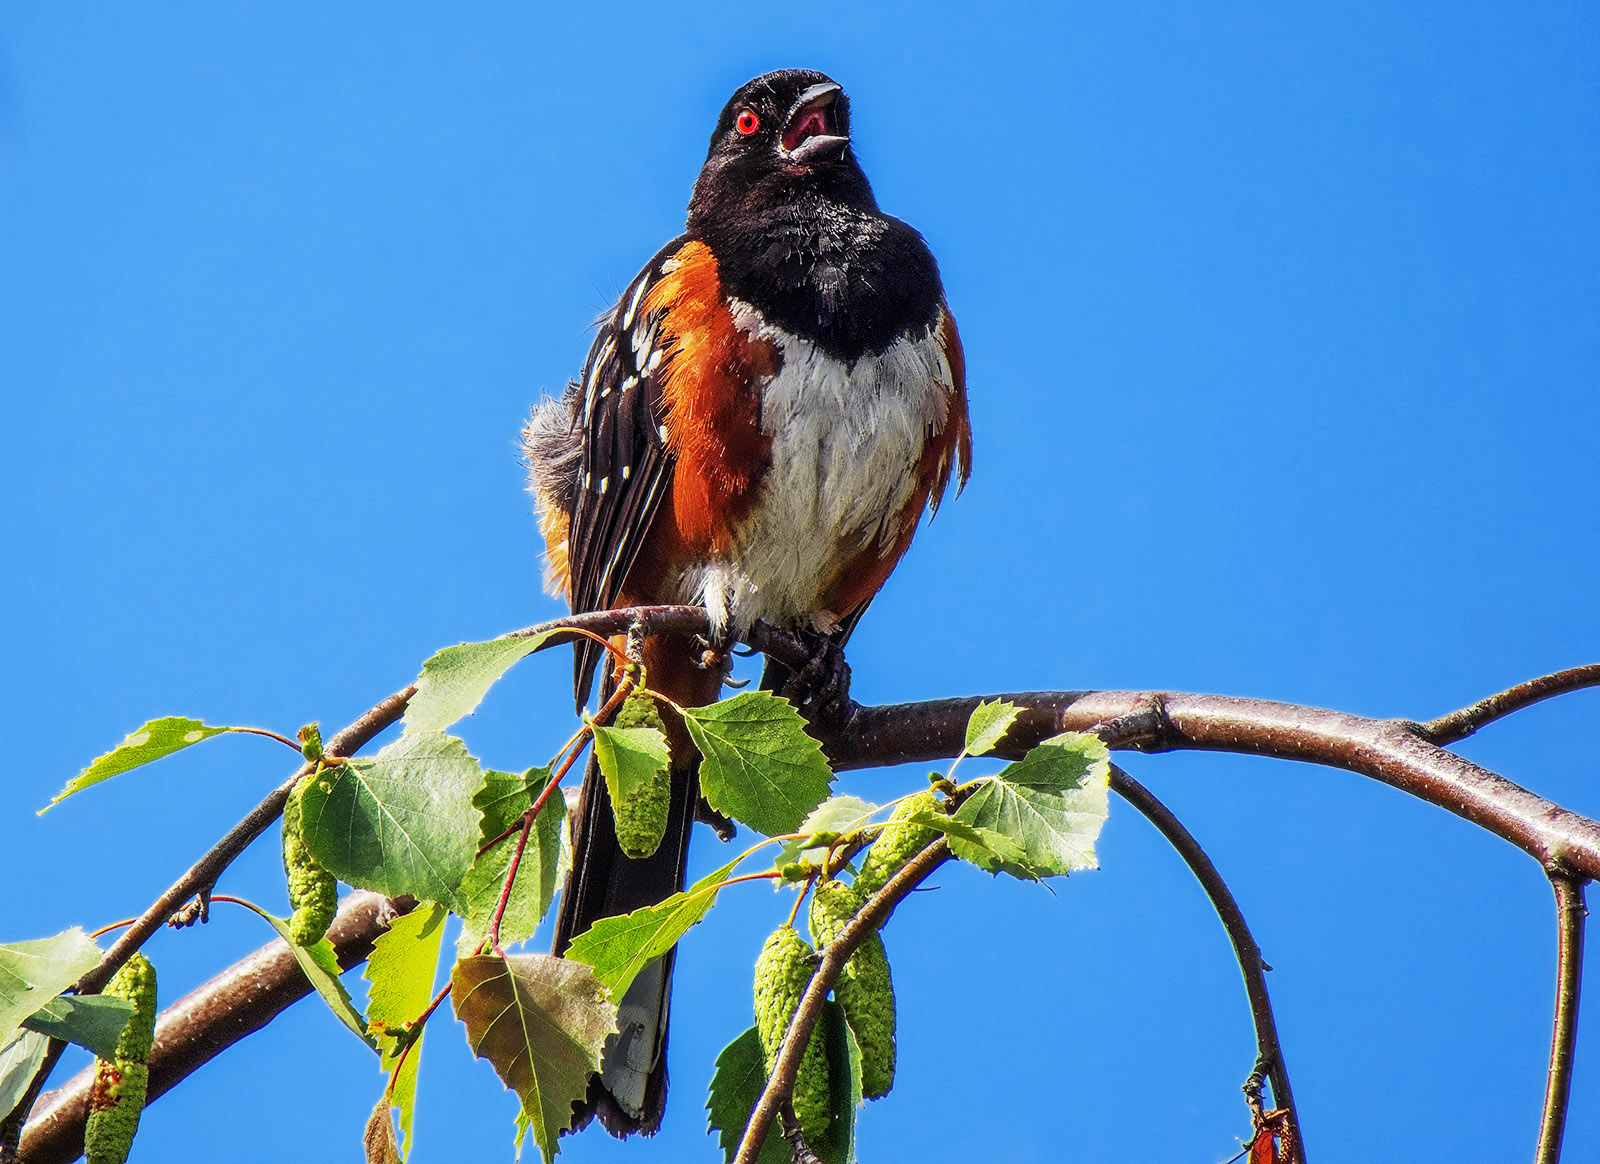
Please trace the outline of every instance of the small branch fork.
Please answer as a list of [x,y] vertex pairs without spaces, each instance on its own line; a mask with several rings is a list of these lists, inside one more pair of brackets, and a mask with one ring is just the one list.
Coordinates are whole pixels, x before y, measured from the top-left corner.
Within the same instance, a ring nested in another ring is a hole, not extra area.
[[[1026,692],[999,696],[1024,708],[1001,754],[1018,756],[1046,737],[1067,730],[1096,730],[1112,748],[1154,751],[1189,749],[1272,756],[1345,769],[1392,785],[1475,823],[1532,854],[1551,877],[1561,902],[1563,967],[1542,1144],[1560,1144],[1575,1027],[1583,883],[1600,877],[1600,826],[1442,748],[1511,713],[1557,695],[1600,685],[1600,663],[1541,676],[1432,721],[1376,720],[1316,708],[1223,696],[1127,691]],[[961,751],[967,718],[986,695],[879,707],[851,706],[839,721],[812,725],[836,771],[948,758]],[[79,993],[97,993],[126,959],[194,896],[207,894],[234,859],[278,817],[293,785],[312,769],[308,763],[278,787],[162,894],[77,984]],[[555,631],[541,649],[590,635],[709,634],[706,612],[695,606],[652,606],[588,613],[540,624],[502,637],[527,637]],[[233,1042],[258,1029],[308,989],[300,976],[298,991],[263,1006],[259,1024],[172,1044],[173,1084]],[[328,741],[329,756],[349,756],[400,718],[415,688],[411,686],[383,700]],[[0,1124],[0,1164],[15,1160],[22,1123],[64,1048],[54,1040],[22,1104]],[[811,654],[800,640],[758,623],[745,643],[787,664],[804,666]],[[44,1099],[24,1141],[28,1161],[73,1158],[34,1150],[46,1112],[59,1112],[75,1086],[70,1083]],[[269,947],[213,979],[213,984],[236,981]],[[386,923],[368,917],[359,938],[370,943]],[[67,1138],[82,1136],[82,1116],[66,1118]],[[763,1099],[763,1131],[778,1105]]]
[[1301,1125],[1293,1098],[1265,978],[1267,966],[1232,893],[1204,850],[1170,810],[1127,772],[1113,764],[1109,786],[1147,818],[1182,857],[1203,887],[1226,930],[1244,980],[1255,1031],[1258,1055],[1255,1069],[1245,1087],[1257,1136],[1264,1131],[1266,1114],[1262,1111],[1259,1081],[1263,1073],[1270,1082],[1275,1105],[1285,1113],[1293,1146],[1289,1164],[1305,1164]]

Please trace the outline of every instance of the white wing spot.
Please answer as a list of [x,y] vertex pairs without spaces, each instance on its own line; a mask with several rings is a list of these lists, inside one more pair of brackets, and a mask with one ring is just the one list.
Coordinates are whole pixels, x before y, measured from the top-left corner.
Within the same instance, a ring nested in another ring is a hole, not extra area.
[[599,488],[599,492],[603,495],[607,492],[609,481],[609,476],[601,478]]
[[631,465],[623,465],[621,472],[622,480],[626,481],[631,477]]

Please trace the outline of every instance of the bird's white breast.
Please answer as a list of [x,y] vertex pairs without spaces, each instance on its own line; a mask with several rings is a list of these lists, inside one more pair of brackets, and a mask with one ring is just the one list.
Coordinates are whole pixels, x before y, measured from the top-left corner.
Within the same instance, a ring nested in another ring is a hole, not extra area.
[[700,565],[684,583],[684,596],[703,599],[715,620],[741,632],[759,618],[780,625],[803,624],[830,631],[845,612],[822,609],[823,589],[868,547],[890,554],[901,530],[899,521],[919,484],[915,471],[930,435],[941,432],[949,420],[955,381],[935,325],[904,334],[883,351],[846,363],[820,350],[812,343],[765,322],[754,308],[734,300],[731,306],[735,324],[750,336],[771,343],[781,355],[779,370],[761,384],[760,428],[771,440],[769,464],[749,513],[735,531],[733,552]]

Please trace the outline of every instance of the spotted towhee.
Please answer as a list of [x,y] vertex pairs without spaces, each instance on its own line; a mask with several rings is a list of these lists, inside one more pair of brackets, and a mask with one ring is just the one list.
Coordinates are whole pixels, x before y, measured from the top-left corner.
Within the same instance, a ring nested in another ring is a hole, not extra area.
[[[851,145],[848,102],[839,85],[820,73],[788,69],[759,77],[738,89],[719,117],[691,199],[685,232],[650,259],[602,321],[582,374],[561,399],[541,402],[524,431],[524,444],[548,553],[549,579],[576,612],[652,603],[703,603],[711,615],[713,645],[725,646],[759,619],[807,638],[834,655],[908,547],[925,508],[936,506],[953,474],[966,481],[971,453],[962,350],[933,256],[915,229],[881,212]],[[688,836],[699,799],[693,749],[676,720],[667,724],[673,756],[673,806],[666,838],[653,856],[637,861],[621,854],[604,780],[591,764],[575,816],[574,865],[559,917],[557,953],[595,921],[657,903],[683,886]],[[657,1129],[663,1104],[671,954],[637,977],[620,1006],[619,1033],[609,1045],[587,1105],[615,1135]],[[705,643],[668,638],[646,644],[648,684],[688,707],[715,701],[726,672],[706,661]],[[580,708],[588,698],[600,652],[590,643],[577,649],[575,691]],[[770,662],[762,684],[811,702],[787,670]]]

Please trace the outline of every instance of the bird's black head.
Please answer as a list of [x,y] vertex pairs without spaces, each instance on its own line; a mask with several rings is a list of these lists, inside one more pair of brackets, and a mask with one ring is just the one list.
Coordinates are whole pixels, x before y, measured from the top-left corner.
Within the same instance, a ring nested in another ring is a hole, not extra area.
[[698,221],[760,218],[765,212],[812,195],[864,209],[876,209],[871,190],[851,148],[848,99],[838,84],[822,73],[809,70],[782,70],[760,76],[741,87],[724,107],[711,138],[706,161],[694,189],[688,220],[692,233]]

